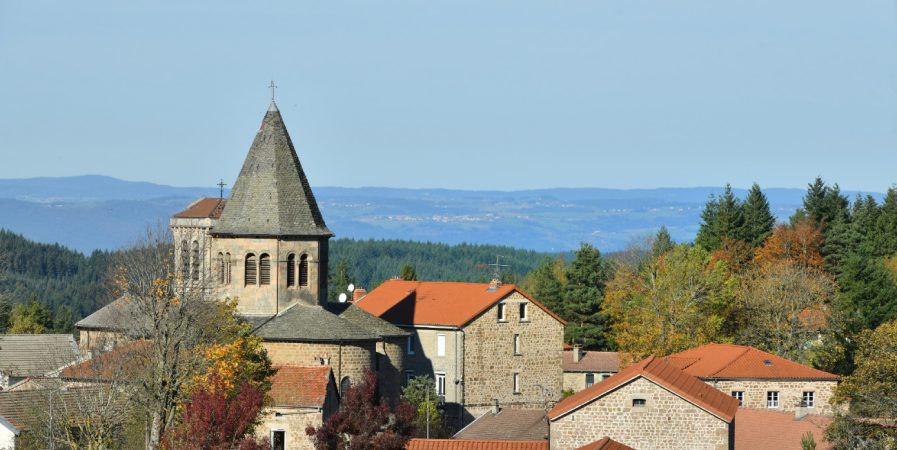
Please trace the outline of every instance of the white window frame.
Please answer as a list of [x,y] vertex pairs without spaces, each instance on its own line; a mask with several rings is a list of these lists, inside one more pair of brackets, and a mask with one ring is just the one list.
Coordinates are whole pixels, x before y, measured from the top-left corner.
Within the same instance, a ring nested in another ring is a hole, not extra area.
[[438,333],[437,336],[437,356],[442,357],[446,356],[446,334]]
[[415,343],[415,335],[416,334],[412,333],[407,337],[406,344],[406,353],[411,356],[415,355],[414,345]]
[[779,391],[767,391],[767,408],[772,409],[779,408]]
[[731,391],[731,396],[739,401],[739,406],[743,406],[744,395],[744,391]]
[[528,310],[528,303],[519,303],[519,311],[520,315],[519,320],[521,322],[527,322],[529,321]]
[[808,408],[815,408],[815,391],[803,391],[802,395],[802,399],[801,403],[803,407]]
[[498,303],[497,308],[497,318],[498,322],[507,322],[507,317],[506,304],[504,303]]
[[445,396],[446,388],[446,382],[445,384],[446,374],[443,372],[435,372],[435,382],[437,394],[441,396]]
[[[595,384],[595,374],[593,373],[589,373],[585,374],[585,386],[586,388],[590,387]],[[591,377],[591,382],[589,381],[589,377]]]
[[520,334],[514,334],[513,337],[513,347],[514,355],[517,356],[522,355],[522,339]]
[[513,375],[513,393],[516,394],[521,394],[521,388],[520,373],[518,372],[514,372]]

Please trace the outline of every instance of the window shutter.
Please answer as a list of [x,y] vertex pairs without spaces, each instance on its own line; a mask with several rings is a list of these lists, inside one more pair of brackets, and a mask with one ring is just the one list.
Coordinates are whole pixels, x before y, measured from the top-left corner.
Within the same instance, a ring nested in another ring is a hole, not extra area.
[[250,253],[246,256],[245,263],[245,285],[257,285],[257,266],[256,259],[255,255]]
[[271,269],[270,256],[267,254],[262,254],[260,257],[259,269],[260,271],[260,285],[270,285],[271,279]]

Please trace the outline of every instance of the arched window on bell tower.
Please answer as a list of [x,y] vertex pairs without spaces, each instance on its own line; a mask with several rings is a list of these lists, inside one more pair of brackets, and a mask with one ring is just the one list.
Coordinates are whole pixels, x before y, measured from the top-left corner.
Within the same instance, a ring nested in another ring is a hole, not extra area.
[[180,260],[181,258],[180,265],[181,276],[184,281],[188,280],[189,274],[189,263],[190,265],[188,243],[186,240],[182,240],[180,247]]
[[259,270],[260,278],[259,276],[260,285],[270,285],[271,279],[271,265],[270,256],[267,254],[261,254],[259,260]]
[[257,277],[257,263],[255,254],[250,253],[245,257],[244,272],[244,281],[246,286],[253,285],[257,285],[258,282]]
[[195,240],[192,243],[191,271],[191,279],[194,281],[199,281],[200,261],[199,242]]
[[217,269],[217,280],[220,284],[224,284],[226,279],[224,254],[220,251],[217,255],[216,267]]
[[231,284],[231,275],[232,269],[231,271],[232,264],[231,259],[231,255],[229,252],[225,254],[224,269],[224,284]]
[[286,271],[286,278],[288,287],[294,287],[296,284],[296,275],[295,271],[296,269],[295,258],[295,254],[290,253],[287,258]]
[[307,287],[309,282],[309,268],[308,255],[303,253],[300,258],[300,262],[298,272],[298,281],[300,287]]

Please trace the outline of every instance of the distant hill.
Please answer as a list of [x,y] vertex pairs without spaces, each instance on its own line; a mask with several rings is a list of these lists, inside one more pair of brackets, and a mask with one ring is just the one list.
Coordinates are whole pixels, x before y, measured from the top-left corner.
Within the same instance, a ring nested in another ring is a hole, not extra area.
[[[632,238],[651,233],[664,224],[677,241],[691,241],[697,232],[700,212],[709,195],[721,193],[722,187],[669,188],[624,190],[593,188],[514,191],[471,191],[436,189],[355,188],[321,187],[314,191],[329,227],[341,238],[364,239],[396,239],[453,244],[463,243],[492,244],[549,252],[572,250],[582,241],[592,242],[604,252],[622,249]],[[133,240],[150,224],[167,222],[170,216],[201,196],[218,196],[218,190],[213,188],[174,187],[142,182],[131,182],[103,176],[81,176],[61,178],[0,179],[0,226],[41,242],[56,242],[85,253],[98,249],[117,249]],[[766,193],[775,214],[781,219],[787,218],[801,203],[804,189],[767,189]],[[737,195],[744,196],[747,191],[735,189]]]

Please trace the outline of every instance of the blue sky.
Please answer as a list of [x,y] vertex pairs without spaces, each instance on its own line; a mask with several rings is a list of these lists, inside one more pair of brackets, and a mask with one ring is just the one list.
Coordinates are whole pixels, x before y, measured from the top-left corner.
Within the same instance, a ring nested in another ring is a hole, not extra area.
[[0,178],[98,174],[184,186],[213,186],[220,177],[232,184],[268,103],[267,85],[272,76],[279,86],[278,101],[312,185],[418,187],[513,190],[548,187],[661,187],[759,183],[767,187],[802,187],[818,174],[848,189],[883,191],[897,180],[897,8],[894,1],[638,1],[333,1],[235,2],[231,1],[0,1]]

